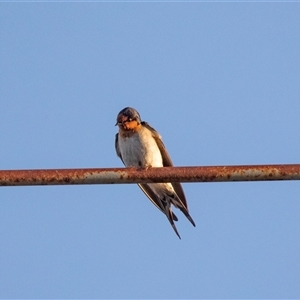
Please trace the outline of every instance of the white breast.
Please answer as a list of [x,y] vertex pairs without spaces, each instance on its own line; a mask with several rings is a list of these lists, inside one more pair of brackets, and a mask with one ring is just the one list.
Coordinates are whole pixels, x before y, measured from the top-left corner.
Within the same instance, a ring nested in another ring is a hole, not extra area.
[[119,147],[124,164],[128,167],[132,166],[139,167],[145,167],[149,166],[156,167],[163,167],[161,154],[156,142],[151,133],[146,127],[141,127],[143,128],[130,137],[122,138],[119,134]]

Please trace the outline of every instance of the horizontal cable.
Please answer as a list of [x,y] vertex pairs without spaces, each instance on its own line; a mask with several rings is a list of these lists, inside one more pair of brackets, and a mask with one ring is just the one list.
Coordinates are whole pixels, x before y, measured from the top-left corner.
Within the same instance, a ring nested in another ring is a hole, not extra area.
[[65,169],[24,170],[6,170],[0,171],[0,186],[21,186],[44,185],[58,185],[87,184],[142,183],[165,182],[219,182],[242,181],[288,180],[300,180],[300,164],[290,164],[288,165],[259,165],[237,166],[203,166],[151,168],[147,169],[125,168]]

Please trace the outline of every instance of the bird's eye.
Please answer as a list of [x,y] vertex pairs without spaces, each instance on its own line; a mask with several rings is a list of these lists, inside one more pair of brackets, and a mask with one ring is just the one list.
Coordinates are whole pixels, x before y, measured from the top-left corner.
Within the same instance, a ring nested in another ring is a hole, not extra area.
[[128,118],[128,120],[130,123],[133,119],[132,118]]

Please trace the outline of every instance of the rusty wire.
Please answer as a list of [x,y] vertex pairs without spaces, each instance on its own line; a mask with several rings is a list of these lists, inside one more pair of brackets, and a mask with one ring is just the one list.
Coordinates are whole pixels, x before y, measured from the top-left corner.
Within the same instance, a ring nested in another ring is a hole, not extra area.
[[237,166],[212,166],[190,167],[175,167],[153,168],[145,170],[133,168],[70,169],[55,169],[33,170],[6,170],[0,171],[0,186],[21,186],[44,185],[58,185],[87,184],[142,183],[165,182],[218,182],[241,181],[289,180],[300,180],[300,164],[292,164],[288,165],[259,165]]

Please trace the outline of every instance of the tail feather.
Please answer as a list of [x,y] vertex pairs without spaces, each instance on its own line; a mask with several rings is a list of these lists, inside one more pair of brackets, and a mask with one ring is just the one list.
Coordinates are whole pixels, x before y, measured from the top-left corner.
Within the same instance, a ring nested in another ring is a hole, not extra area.
[[180,209],[186,217],[191,223],[195,228],[196,226],[196,225],[194,221],[190,215],[187,208],[185,207],[180,199],[176,193],[174,191],[174,193],[171,197],[170,195],[171,201],[171,202],[175,207]]
[[171,225],[177,236],[178,236],[180,240],[181,238],[177,229],[174,223],[174,219],[176,221],[178,220],[176,216],[172,211],[171,206],[171,202],[164,197],[162,198],[164,199],[159,199],[162,210],[164,212],[168,219]]
[[167,193],[163,194],[163,198],[158,198],[159,202],[159,206],[163,212],[164,212],[177,236],[181,239],[181,238],[174,223],[174,221],[178,220],[177,216],[172,212],[171,206],[172,204],[177,208],[181,210],[182,212],[195,228],[196,225],[194,221],[190,215],[187,208],[183,203],[176,193],[175,191],[170,191],[170,189]]
[[181,208],[181,207],[179,208],[191,223],[195,228],[196,226],[196,225],[194,221],[188,212],[186,208]]
[[176,215],[175,216],[174,212],[172,212],[172,217],[174,221],[178,221],[178,219]]
[[172,206],[168,205],[164,208],[166,208],[165,213],[172,227],[176,234],[179,238],[180,240],[181,238],[176,227],[174,223],[173,217],[174,215],[171,209],[171,207]]

